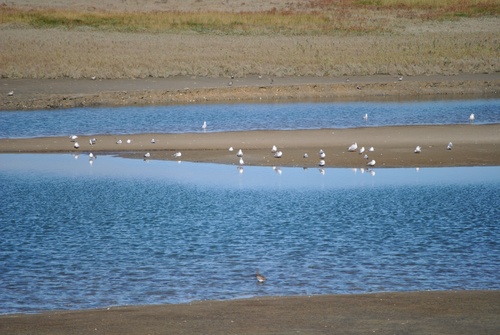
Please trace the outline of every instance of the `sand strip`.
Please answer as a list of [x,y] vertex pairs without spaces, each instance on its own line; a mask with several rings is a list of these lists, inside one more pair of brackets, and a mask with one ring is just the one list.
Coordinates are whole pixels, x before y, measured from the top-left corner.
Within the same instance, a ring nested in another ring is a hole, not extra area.
[[0,316],[0,333],[13,335],[20,334],[109,334],[298,334],[448,334],[452,335],[489,334],[498,334],[500,327],[500,291],[437,291],[433,292],[384,293],[351,295],[327,295],[308,297],[274,297],[224,301],[208,301],[174,305],[117,307],[96,310],[53,312],[34,315],[14,315]]
[[[310,167],[317,166],[320,160],[319,150],[323,149],[327,155],[324,159],[326,167],[364,167],[369,160],[376,159],[376,167],[419,167],[500,165],[500,124],[486,125],[462,125],[372,127],[349,129],[296,130],[284,131],[262,131],[207,133],[162,134],[116,135],[79,136],[80,149],[74,149],[74,143],[67,137],[34,138],[28,139],[0,139],[0,153],[74,153],[87,154],[92,151],[95,155],[113,154],[142,159],[147,151],[151,154],[150,159],[171,160],[179,160],[171,156],[176,152],[181,152],[183,161],[220,163],[237,165],[240,159],[235,155],[239,149],[243,149],[245,165],[270,166],[287,166]],[[274,144],[283,154],[281,158],[275,158],[270,150]],[[349,153],[348,148],[355,141],[358,145],[358,151]],[[96,145],[89,145],[89,139],[96,137]],[[422,148],[421,153],[413,153],[417,145]],[[449,142],[453,143],[453,150],[446,150]],[[365,147],[365,153],[359,154],[360,147]],[[123,144],[117,144],[117,140],[122,140]],[[369,152],[370,147],[374,148],[374,152]],[[304,153],[308,154],[309,158],[304,158]],[[127,139],[131,140],[130,144],[125,143]],[[231,146],[235,151],[228,151]],[[363,158],[366,153],[369,159]],[[154,137],[155,143],[150,142]]]

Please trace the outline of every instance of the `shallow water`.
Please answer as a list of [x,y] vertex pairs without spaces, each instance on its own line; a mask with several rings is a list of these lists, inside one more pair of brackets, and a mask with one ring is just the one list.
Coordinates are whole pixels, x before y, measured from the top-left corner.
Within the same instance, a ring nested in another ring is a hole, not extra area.
[[[0,313],[31,312],[59,309],[80,309],[132,304],[176,303],[207,299],[227,299],[256,296],[464,289],[500,289],[500,196],[500,167],[401,169],[380,169],[368,171],[345,169],[318,169],[247,167],[241,172],[236,166],[162,161],[144,161],[100,155],[91,166],[87,157],[56,154],[37,155],[25,154],[14,155],[2,154],[0,162]],[[257,284],[254,275],[257,268],[269,278],[265,284]]]
[[[476,117],[476,124],[500,123],[500,99],[479,99],[477,100],[444,100],[385,102],[317,102],[261,104],[215,104],[168,106],[152,106],[105,108],[79,108],[63,110],[23,111],[0,111],[0,138],[21,138],[32,137],[106,134],[169,133],[200,132],[204,120],[208,123],[208,132],[255,130],[271,130],[371,127],[402,125],[463,124],[468,123],[469,114],[474,113]],[[363,119],[364,114],[368,114],[368,120]]]

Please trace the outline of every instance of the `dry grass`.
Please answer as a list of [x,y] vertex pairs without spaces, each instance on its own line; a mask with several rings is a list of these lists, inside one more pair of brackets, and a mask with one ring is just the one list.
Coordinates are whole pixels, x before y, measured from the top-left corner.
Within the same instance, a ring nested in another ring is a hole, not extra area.
[[[231,75],[306,76],[322,76],[396,74],[410,75],[427,74],[488,73],[500,71],[500,23],[497,17],[462,18],[451,20],[430,20],[429,12],[436,12],[436,7],[449,14],[464,10],[472,16],[471,7],[498,5],[500,0],[453,1],[421,0],[336,1],[330,0],[290,1],[293,6],[267,9],[261,12],[173,11],[152,10],[135,13],[129,11],[126,6],[118,10],[82,10],[77,6],[62,6],[60,2],[79,0],[61,0],[54,2],[58,7],[0,7],[0,76],[12,78],[54,78],[63,77],[78,78],[96,76],[100,78],[166,77],[179,75],[219,77]],[[103,3],[126,3],[116,0],[103,0]],[[168,0],[172,5],[181,0]],[[202,4],[208,0],[191,4]],[[492,11],[498,13],[499,6]]]

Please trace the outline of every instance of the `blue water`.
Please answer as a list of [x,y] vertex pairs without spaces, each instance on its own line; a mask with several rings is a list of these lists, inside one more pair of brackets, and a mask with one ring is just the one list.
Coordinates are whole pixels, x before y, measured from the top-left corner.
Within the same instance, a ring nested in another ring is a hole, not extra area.
[[[500,123],[500,99],[481,99],[479,100],[442,100],[386,102],[321,102],[258,104],[215,104],[168,106],[153,106],[106,108],[79,108],[63,110],[23,111],[0,111],[0,138],[24,138],[31,137],[109,134],[169,133],[200,132],[203,121],[207,120],[209,132],[274,129],[273,130],[369,127],[401,125],[446,124],[467,124],[470,113],[475,113],[477,124]],[[362,117],[366,112],[369,116],[366,122]]]
[[[228,299],[259,296],[427,290],[500,289],[500,167],[434,168],[416,169],[377,169],[374,174],[348,169],[319,169],[281,168],[281,174],[269,167],[245,167],[242,173],[235,166],[164,161],[144,161],[100,155],[92,165],[82,155],[78,160],[67,154],[2,154],[0,161],[0,313],[27,313],[58,309],[83,309],[118,305],[176,303],[207,299]],[[269,278],[265,284],[257,284],[254,275],[257,268]]]

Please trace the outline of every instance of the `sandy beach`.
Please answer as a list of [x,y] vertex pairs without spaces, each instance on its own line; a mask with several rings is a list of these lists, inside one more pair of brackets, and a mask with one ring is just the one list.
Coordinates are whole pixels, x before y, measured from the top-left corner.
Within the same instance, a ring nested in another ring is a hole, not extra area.
[[[239,149],[243,149],[245,165],[312,167],[318,165],[320,148],[326,153],[325,167],[365,167],[368,161],[362,153],[348,151],[348,147],[354,143],[358,143],[358,148],[365,147],[370,160],[375,159],[378,167],[427,167],[500,165],[500,125],[483,125],[463,124],[465,125],[371,127],[351,129],[294,130],[288,131],[260,131],[213,133],[207,132],[176,134],[145,134],[125,136],[109,135],[96,136],[96,145],[90,145],[88,140],[95,136],[81,136],[77,141],[81,144],[79,149],[74,149],[74,143],[67,137],[23,139],[0,139],[0,152],[9,153],[78,153],[87,154],[91,152],[95,155],[112,154],[142,159],[147,151],[152,156],[148,159],[171,160],[179,160],[171,156],[178,151],[182,153],[181,161],[204,162],[228,164],[238,164],[239,160],[236,154]],[[282,158],[275,158],[271,150],[274,145],[283,153]],[[414,151],[417,145],[423,150],[417,155]],[[448,151],[447,146],[450,141],[454,147]],[[304,158],[304,153],[308,153],[308,158]],[[131,140],[130,144],[125,143],[127,139]],[[370,147],[374,148],[373,152],[368,151]],[[155,143],[150,143],[154,137]],[[123,143],[117,144],[120,139]],[[233,151],[228,150],[233,146]]]
[[332,295],[293,297],[274,297],[224,301],[204,301],[178,305],[114,307],[96,310],[51,312],[33,315],[16,315],[0,316],[0,333],[13,335],[20,334],[118,334],[298,334],[447,334],[451,335],[490,334],[498,334],[500,327],[500,291],[436,291],[434,292],[380,293],[354,295]]

